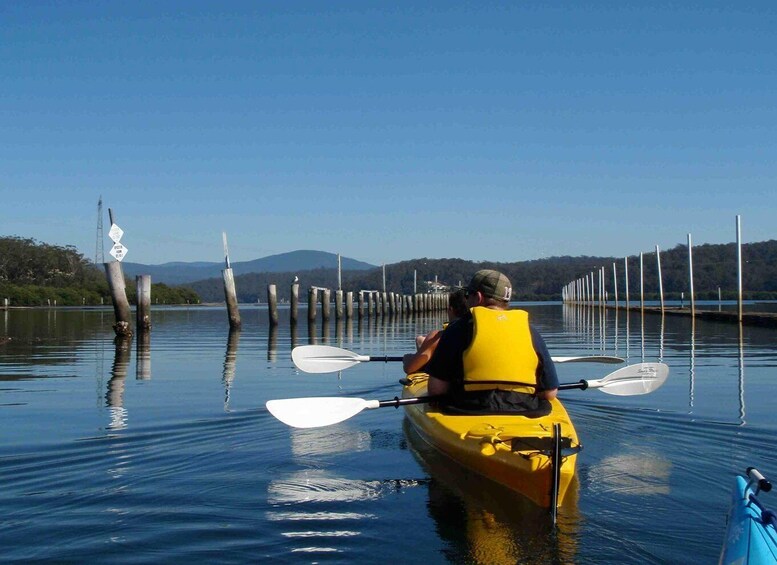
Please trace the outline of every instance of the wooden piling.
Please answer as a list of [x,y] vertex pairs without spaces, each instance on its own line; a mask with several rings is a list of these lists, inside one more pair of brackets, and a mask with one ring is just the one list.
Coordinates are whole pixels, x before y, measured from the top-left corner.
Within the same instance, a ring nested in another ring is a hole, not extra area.
[[268,284],[267,289],[268,310],[269,322],[271,327],[277,326],[279,322],[277,304],[277,290],[275,284]]
[[347,321],[353,319],[353,291],[347,291],[345,297],[346,295],[345,302],[345,312]]
[[150,331],[151,327],[151,275],[138,275],[136,278],[137,299],[136,320],[136,327],[138,332],[142,333]]
[[222,271],[226,304],[228,315],[230,328],[235,329],[239,329],[241,326],[241,320],[238,305],[233,272],[231,268],[227,268]]
[[322,320],[328,321],[330,317],[330,289],[322,289],[321,295],[322,313]]
[[364,291],[359,291],[358,296],[358,316],[360,319],[364,316],[365,302],[364,295]]
[[131,324],[131,312],[125,289],[126,288],[122,268],[120,262],[115,261],[104,264],[107,279],[113,303],[115,318],[115,323],[113,326],[116,336],[124,336],[128,337],[133,335]]
[[299,282],[295,282],[291,285],[290,308],[290,321],[291,325],[295,325],[298,321],[299,290]]
[[344,294],[342,290],[338,289],[335,293],[335,314],[336,320],[340,320],[343,318],[344,310],[344,306],[343,302]]
[[315,322],[316,318],[317,302],[317,289],[314,287],[310,287],[308,294],[308,322]]

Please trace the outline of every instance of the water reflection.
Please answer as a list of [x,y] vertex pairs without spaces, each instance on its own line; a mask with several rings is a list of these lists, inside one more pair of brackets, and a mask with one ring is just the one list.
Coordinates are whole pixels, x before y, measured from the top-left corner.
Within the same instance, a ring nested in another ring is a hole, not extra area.
[[149,380],[151,377],[151,332],[149,331],[138,332],[137,339],[136,379],[141,380]]
[[739,401],[739,415],[740,425],[744,426],[746,422],[745,419],[745,409],[744,386],[744,348],[743,325],[740,321],[738,325],[738,379]]
[[277,343],[278,333],[277,326],[271,325],[268,329],[267,360],[273,362],[277,361]]
[[695,353],[696,341],[695,337],[696,331],[696,322],[695,317],[691,317],[691,321],[689,359],[689,413],[693,413],[695,380]]
[[450,562],[483,564],[532,562],[543,563],[574,562],[577,554],[577,539],[580,522],[578,503],[579,485],[577,479],[573,480],[564,503],[560,508],[557,527],[553,529],[548,510],[540,508],[518,494],[472,472],[432,449],[417,434],[410,423],[405,419],[403,426],[413,455],[432,478],[429,484],[429,513],[437,525],[438,532],[450,545],[447,556]]
[[230,394],[233,381],[235,377],[237,354],[240,336],[240,329],[230,329],[228,336],[227,344],[223,368],[222,380],[225,392],[224,399],[224,410],[229,411]]
[[369,431],[357,428],[348,429],[342,426],[335,428],[290,429],[291,437],[291,449],[294,456],[298,461],[310,458],[314,461],[325,455],[334,455],[344,453],[352,453],[369,451],[372,447],[372,437]]
[[124,397],[125,385],[131,354],[131,337],[118,337],[114,340],[115,348],[115,355],[111,373],[111,377],[108,383],[105,399],[106,405],[109,409],[110,421],[108,428],[112,430],[122,429],[127,426],[128,413],[124,406]]
[[615,492],[637,496],[656,495],[668,495],[671,491],[669,481],[672,466],[670,461],[664,458],[658,452],[636,454],[625,453],[607,457],[597,464],[590,468],[589,480],[599,489],[608,492]]

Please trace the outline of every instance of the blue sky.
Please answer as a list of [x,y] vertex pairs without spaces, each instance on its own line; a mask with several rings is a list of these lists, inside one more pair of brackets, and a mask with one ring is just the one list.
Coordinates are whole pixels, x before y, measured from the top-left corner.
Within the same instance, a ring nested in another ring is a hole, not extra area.
[[219,261],[222,257],[221,231],[227,231],[233,262],[299,249],[320,249],[378,264],[422,257],[515,261],[558,255],[628,255],[683,243],[690,232],[696,244],[734,241],[736,215],[741,213],[743,241],[775,239],[777,162],[777,3],[771,2],[392,2],[0,2],[0,233],[76,247],[90,259],[95,255],[98,198],[112,208],[133,262]]

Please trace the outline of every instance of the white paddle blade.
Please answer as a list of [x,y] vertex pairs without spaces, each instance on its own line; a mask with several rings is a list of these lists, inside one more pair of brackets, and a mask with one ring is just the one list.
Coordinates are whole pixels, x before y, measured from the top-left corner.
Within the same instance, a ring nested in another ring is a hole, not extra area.
[[329,426],[351,418],[366,408],[372,408],[375,401],[368,401],[360,398],[338,397],[310,397],[304,398],[271,400],[266,403],[267,410],[280,421],[292,427],[299,428],[311,428]]
[[618,364],[626,361],[622,358],[614,356],[579,356],[577,357],[552,357],[553,363],[572,363],[587,362],[609,364]]
[[323,345],[309,345],[296,347],[292,351],[292,359],[295,365],[301,370],[308,373],[329,373],[347,369],[357,364],[361,361],[369,360],[369,357],[360,356],[343,349],[335,347]]
[[662,363],[640,363],[621,368],[599,380],[588,380],[588,388],[599,388],[606,393],[619,396],[629,396],[647,394],[661,387],[668,377],[669,367]]

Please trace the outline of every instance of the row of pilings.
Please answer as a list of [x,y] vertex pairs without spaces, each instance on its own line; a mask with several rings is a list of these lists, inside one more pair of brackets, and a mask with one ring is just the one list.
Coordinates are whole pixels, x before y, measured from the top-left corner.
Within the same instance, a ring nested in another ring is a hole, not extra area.
[[[418,314],[446,310],[448,303],[448,294],[444,292],[407,294],[372,290],[347,291],[311,286],[307,293],[307,318],[309,323],[315,323],[320,311],[321,318],[327,322],[333,315],[336,320],[350,320],[354,318],[383,317]],[[116,320],[113,329],[118,337],[128,337],[133,335],[131,320],[132,314],[126,294],[126,286],[120,262],[104,263]],[[136,328],[142,334],[151,331],[151,275],[140,275],[136,277],[137,291]],[[223,269],[225,300],[230,328],[239,329],[242,325],[232,269]],[[276,327],[280,321],[276,284],[268,284],[267,297],[269,324]],[[299,323],[300,285],[296,282],[291,285],[289,320],[292,325]]]

